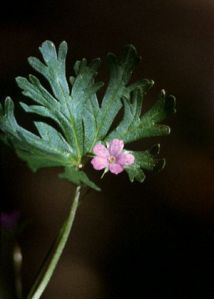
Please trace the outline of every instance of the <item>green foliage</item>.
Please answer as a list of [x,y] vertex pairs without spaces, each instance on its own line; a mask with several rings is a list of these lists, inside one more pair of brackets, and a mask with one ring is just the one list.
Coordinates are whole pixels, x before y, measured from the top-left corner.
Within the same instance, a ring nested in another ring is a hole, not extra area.
[[89,179],[85,172],[82,171],[77,169],[78,168],[70,167],[66,167],[64,173],[60,174],[59,177],[66,180],[70,181],[76,185],[81,185],[83,184],[88,186],[95,190],[100,191],[101,189],[93,182]]
[[[155,105],[143,115],[141,111],[143,98],[154,83],[152,80],[141,80],[135,83],[129,84],[132,73],[140,60],[133,45],[126,46],[121,56],[117,58],[113,53],[108,54],[108,63],[110,71],[110,79],[102,101],[99,105],[97,93],[104,83],[95,81],[100,60],[96,59],[89,63],[84,58],[74,64],[74,74],[67,81],[66,70],[66,64],[67,46],[66,42],[62,42],[57,50],[51,41],[45,41],[39,49],[42,55],[44,62],[34,57],[28,59],[31,66],[46,79],[50,87],[50,91],[45,87],[36,76],[30,74],[28,78],[18,76],[16,80],[24,95],[33,100],[35,104],[31,105],[21,102],[21,106],[27,113],[33,113],[51,120],[56,124],[56,128],[44,122],[34,122],[38,134],[34,134],[20,126],[17,122],[14,115],[14,105],[12,99],[7,97],[4,104],[0,104],[0,118],[1,140],[13,146],[20,158],[27,162],[30,168],[35,172],[38,168],[61,166],[65,168],[65,172],[60,176],[76,184],[85,184],[97,190],[99,189],[80,168],[92,151],[94,145],[100,141],[109,141],[115,138],[123,139],[126,144],[146,137],[166,135],[170,133],[170,128],[160,123],[168,116],[175,111],[175,98],[162,91]],[[145,176],[143,170],[153,170],[161,163],[156,157],[158,151],[151,150],[142,152],[133,152],[136,162],[126,170],[132,182],[135,179],[142,182]],[[114,119],[123,106],[125,115],[117,127],[110,132]]]
[[19,157],[28,162],[29,165],[32,170],[35,171],[39,168],[44,167],[65,166],[74,163],[74,157],[73,152],[71,146],[67,143],[62,134],[48,124],[40,122],[34,122],[37,128],[40,135],[40,137],[26,130],[17,124],[16,120],[14,116],[14,104],[11,98],[7,97],[5,103],[4,108],[1,104],[0,109],[0,126],[2,131],[7,134],[3,137],[7,138],[7,141],[13,145]]
[[128,168],[126,170],[129,176],[130,181],[132,182],[135,180],[142,182],[145,180],[145,174],[143,170],[152,171],[159,171],[163,169],[165,165],[165,160],[163,159],[159,159],[158,156],[160,149],[160,145],[158,144],[146,151],[140,152],[134,151],[130,152],[135,156],[135,161],[133,165],[132,165]]
[[148,137],[166,135],[170,134],[170,127],[159,123],[163,120],[170,114],[175,112],[175,97],[171,95],[167,96],[163,89],[158,99],[152,108],[147,112],[141,116],[141,111],[143,98],[146,90],[151,86],[152,82],[145,82],[145,88],[141,87],[134,90],[129,99],[124,99],[124,115],[123,119],[116,129],[107,136],[107,140],[111,140],[115,138],[123,139],[125,143],[129,143],[143,138]]

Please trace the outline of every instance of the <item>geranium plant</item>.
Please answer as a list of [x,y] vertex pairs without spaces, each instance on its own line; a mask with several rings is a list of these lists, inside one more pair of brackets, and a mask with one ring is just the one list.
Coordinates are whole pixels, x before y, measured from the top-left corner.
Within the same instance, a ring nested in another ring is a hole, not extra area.
[[[126,171],[131,182],[135,180],[143,182],[145,178],[145,170],[159,170],[163,168],[166,160],[158,158],[160,145],[155,145],[150,150],[136,151],[127,148],[129,143],[150,137],[170,134],[170,127],[161,123],[168,115],[175,112],[175,98],[171,95],[167,95],[165,91],[161,91],[155,104],[146,112],[142,115],[142,105],[145,95],[154,84],[152,80],[143,79],[133,83],[129,84],[131,76],[140,59],[133,45],[129,45],[124,48],[122,55],[118,57],[110,52],[107,57],[110,73],[110,78],[104,93],[103,99],[97,99],[97,91],[103,86],[103,82],[97,82],[95,78],[101,60],[96,59],[88,63],[86,59],[78,60],[74,65],[74,74],[68,78],[66,71],[67,42],[62,42],[57,50],[52,41],[45,41],[39,49],[43,58],[43,62],[34,57],[29,57],[28,63],[49,82],[50,89],[46,88],[35,75],[31,75],[27,78],[17,76],[16,81],[23,94],[36,103],[32,105],[24,102],[20,102],[21,107],[28,113],[38,114],[48,121],[34,122],[37,134],[31,132],[25,129],[18,124],[14,115],[14,101],[8,96],[4,103],[0,105],[0,118],[1,140],[14,148],[18,156],[25,161],[33,171],[46,167],[63,167],[64,171],[60,177],[70,181],[76,186],[76,192],[68,215],[61,229],[53,249],[30,292],[27,298],[39,298],[42,294],[48,283],[59,259],[69,235],[77,209],[82,185],[100,192],[99,183],[93,182],[85,172],[85,167],[88,163],[94,170],[102,170],[102,176],[108,171],[113,176]],[[120,110],[123,110],[123,116],[114,129],[112,125]]]

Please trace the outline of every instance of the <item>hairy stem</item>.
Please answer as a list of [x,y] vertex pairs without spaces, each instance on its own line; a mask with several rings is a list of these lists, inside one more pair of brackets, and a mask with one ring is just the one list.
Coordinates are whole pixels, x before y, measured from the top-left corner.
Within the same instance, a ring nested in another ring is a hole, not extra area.
[[55,269],[60,258],[69,236],[75,217],[79,202],[80,194],[80,186],[77,186],[76,189],[74,199],[67,218],[65,222],[61,228],[58,236],[52,248],[49,256],[50,258],[44,263],[34,284],[27,298],[30,299],[39,299],[47,286]]

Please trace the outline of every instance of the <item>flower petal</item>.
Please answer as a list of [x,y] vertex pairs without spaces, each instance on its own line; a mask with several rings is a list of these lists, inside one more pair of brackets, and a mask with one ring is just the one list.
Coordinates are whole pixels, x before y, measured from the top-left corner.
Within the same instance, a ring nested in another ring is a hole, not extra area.
[[109,156],[109,152],[108,150],[104,145],[100,144],[96,144],[93,149],[93,152],[98,156],[103,157],[105,158]]
[[124,147],[124,143],[123,140],[115,139],[114,139],[110,142],[109,147],[110,156],[111,155],[117,157],[122,151]]
[[116,163],[111,163],[113,164],[109,164],[109,169],[111,173],[116,174],[116,175],[120,173],[124,170],[122,166],[120,164]]
[[106,169],[104,168],[108,167],[108,162],[106,158],[97,156],[95,157],[91,160],[91,164],[92,164],[94,169],[99,170]]
[[128,151],[124,151],[118,156],[117,161],[117,163],[121,164],[123,166],[128,165],[132,165],[134,163],[135,159],[134,155],[130,154]]

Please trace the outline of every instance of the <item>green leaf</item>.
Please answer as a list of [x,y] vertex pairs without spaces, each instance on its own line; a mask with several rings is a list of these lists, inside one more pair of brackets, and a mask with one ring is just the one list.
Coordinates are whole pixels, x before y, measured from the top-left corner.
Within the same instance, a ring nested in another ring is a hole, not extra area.
[[96,82],[96,84],[94,79],[97,73],[97,70],[100,64],[100,60],[96,59],[87,65],[87,61],[88,60],[84,59],[75,63],[74,70],[77,77],[73,80],[71,96],[72,98],[71,105],[71,109],[74,115],[75,120],[78,131],[78,136],[82,136],[82,145],[84,144],[82,150],[82,154],[85,154],[88,150],[89,145],[94,133],[96,129],[96,114],[99,109],[98,99],[97,101],[96,93],[104,83],[100,82]]
[[[167,95],[163,89],[158,99],[152,108],[143,115],[141,117],[141,109],[144,93],[143,89],[136,88],[132,93],[130,99],[124,99],[124,116],[122,120],[115,130],[114,130],[107,136],[106,140],[110,140],[116,137],[120,139],[123,139],[125,143],[129,143],[143,138],[155,136],[168,135],[170,132],[170,127],[159,123],[172,113],[175,113],[175,97],[171,95]],[[146,89],[147,92],[149,86],[151,86],[151,82],[149,82]]]
[[140,59],[137,54],[135,47],[133,45],[129,45],[124,48],[124,52],[120,58],[117,58],[114,54],[110,53],[108,55],[108,62],[110,70],[110,79],[100,109],[96,115],[97,122],[97,126],[94,138],[92,139],[92,143],[90,149],[91,150],[95,143],[99,140],[103,139],[108,132],[112,124],[114,119],[118,113],[122,106],[121,99],[126,95],[127,91],[126,86],[131,76],[134,69],[138,63]]
[[[94,115],[99,108],[99,105],[96,96],[96,92],[104,83],[94,81],[100,63],[99,59],[94,60],[88,65],[86,59],[76,62],[74,67],[75,75],[72,79],[72,89],[70,90],[66,77],[65,70],[65,62],[67,51],[67,44],[63,41],[59,47],[58,53],[53,43],[49,41],[45,41],[40,48],[40,51],[46,64],[44,64],[34,57],[29,57],[29,62],[33,68],[43,75],[48,81],[52,90],[53,95],[44,88],[39,80],[36,76],[29,75],[29,79],[21,77],[16,78],[17,83],[23,91],[23,94],[39,104],[39,105],[29,105],[21,103],[22,108],[27,112],[31,112],[50,118],[56,122],[68,142],[73,149],[73,153],[76,155],[77,165],[79,164],[83,155],[88,151],[87,147],[93,135],[91,129],[95,130],[96,124],[94,120]],[[87,114],[91,105],[93,114],[89,125]],[[85,105],[88,101],[88,107]]]
[[66,180],[70,181],[76,185],[79,185],[84,184],[88,186],[97,191],[99,191],[101,190],[95,183],[90,180],[84,171],[81,171],[73,167],[66,167],[64,173],[60,174],[59,177],[63,179],[68,179]]
[[48,143],[48,145],[53,145],[51,146],[57,150],[57,151],[60,150],[60,152],[68,153],[72,153],[72,151],[73,151],[71,147],[66,141],[62,135],[55,129],[49,125],[45,123],[41,122],[35,122],[36,127],[42,139]]
[[[31,66],[45,77],[49,82],[55,97],[62,103],[67,107],[69,99],[70,92],[65,72],[65,61],[67,53],[67,42],[62,42],[59,47],[58,56],[56,49],[54,45],[51,41],[45,41],[39,48],[40,51],[46,64],[41,63],[37,58],[31,57],[28,60]],[[66,113],[68,111],[65,109]]]
[[75,158],[72,152],[72,149],[68,143],[64,139],[61,134],[57,132],[54,128],[44,123],[35,123],[39,131],[41,138],[34,134],[19,126],[15,119],[14,112],[14,104],[11,98],[8,97],[5,102],[5,107],[1,106],[0,123],[0,127],[3,132],[7,138],[14,146],[19,157],[28,162],[29,166],[35,171],[39,168],[49,166],[65,166],[69,164],[74,164]]
[[160,148],[160,144],[154,146],[149,150],[143,152],[131,151],[129,152],[134,155],[135,159],[135,160],[134,164],[127,167],[126,166],[126,170],[132,183],[135,180],[142,182],[144,181],[146,177],[144,173],[144,170],[151,171],[159,171],[163,169],[165,165],[165,161],[166,160],[157,158],[159,153]]
[[[30,56],[28,60],[34,70],[41,74],[47,82],[50,89],[34,75],[30,74],[27,78],[19,76],[15,79],[24,96],[31,99],[33,103],[19,102],[25,112],[36,114],[44,119],[40,122],[34,122],[37,134],[32,133],[18,124],[14,115],[14,104],[11,98],[7,97],[4,104],[0,104],[0,140],[13,147],[20,158],[27,162],[30,168],[34,171],[40,168],[60,166],[65,168],[64,177],[76,184],[83,183],[97,189],[82,170],[78,170],[84,161],[88,161],[88,156],[96,143],[110,141],[115,138],[121,139],[126,143],[153,136],[169,134],[171,128],[161,123],[167,116],[175,111],[175,98],[162,91],[155,105],[142,115],[142,105],[145,96],[154,83],[152,80],[143,79],[136,82],[129,82],[133,72],[140,60],[134,45],[128,45],[120,56],[109,53],[107,58],[110,71],[110,78],[101,102],[98,101],[97,92],[103,86],[103,82],[95,81],[100,63],[100,59],[96,59],[89,62],[84,58],[75,62],[73,69],[74,74],[67,79],[66,68],[67,42],[62,42],[57,49],[52,41],[46,41],[39,47],[43,60]],[[142,152],[133,152],[136,158],[135,163],[127,169],[130,179],[134,180],[143,181],[145,177],[144,170],[152,170],[162,163],[150,150]],[[123,118],[116,128],[112,128],[116,117],[123,106],[124,110]]]
[[135,84],[128,88],[127,97],[123,99],[124,111],[124,116],[122,120],[116,128],[116,129],[111,132],[106,138],[107,142],[113,139],[114,138],[119,138],[124,140],[124,142],[127,142],[129,133],[135,125],[140,123],[140,118],[142,106],[143,99],[146,94],[151,87],[153,86],[154,82],[151,80],[143,80]]

